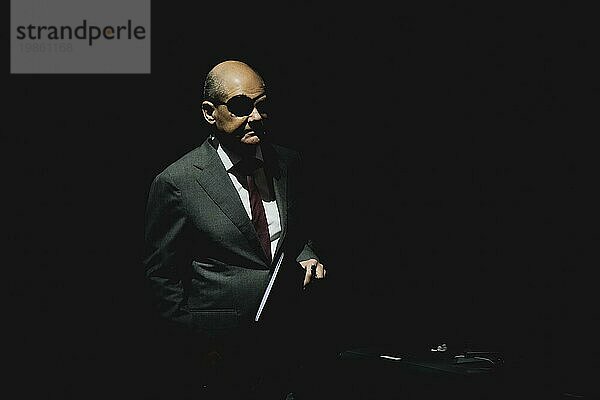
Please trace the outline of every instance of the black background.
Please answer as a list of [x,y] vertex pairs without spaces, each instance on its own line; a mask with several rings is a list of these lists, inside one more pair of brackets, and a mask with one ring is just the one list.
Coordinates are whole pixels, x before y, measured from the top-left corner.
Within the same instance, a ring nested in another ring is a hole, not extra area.
[[213,65],[228,58],[240,59],[254,66],[266,79],[274,105],[273,141],[301,150],[313,180],[310,188],[313,212],[319,222],[314,231],[330,273],[328,297],[314,327],[325,334],[328,352],[360,345],[420,341],[464,343],[499,349],[562,390],[589,391],[598,353],[595,269],[598,265],[597,152],[593,145],[598,81],[598,39],[592,12],[558,3],[541,7],[485,7],[452,2],[438,9],[392,8],[373,2],[340,7],[311,2],[266,7],[254,3],[199,5],[152,2],[152,73],[148,75],[11,75],[6,62],[7,87],[2,138],[6,260],[7,325],[10,335],[8,362],[22,398],[32,390],[53,398],[133,397],[157,378],[148,355],[152,348],[170,345],[149,341],[148,306],[143,290],[142,249],[144,208],[150,183],[154,175],[207,137],[200,109],[202,79]]

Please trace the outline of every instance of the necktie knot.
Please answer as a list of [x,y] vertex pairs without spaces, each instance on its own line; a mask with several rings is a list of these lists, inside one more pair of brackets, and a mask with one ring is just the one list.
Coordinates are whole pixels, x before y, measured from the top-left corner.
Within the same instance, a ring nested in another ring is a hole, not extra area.
[[237,172],[243,176],[252,175],[254,171],[262,167],[262,161],[253,157],[245,158],[236,163],[234,167]]

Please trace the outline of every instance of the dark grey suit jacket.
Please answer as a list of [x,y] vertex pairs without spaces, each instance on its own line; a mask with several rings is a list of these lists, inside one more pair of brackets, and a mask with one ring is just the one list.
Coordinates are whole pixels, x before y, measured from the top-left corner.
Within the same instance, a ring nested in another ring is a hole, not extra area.
[[[151,291],[160,315],[171,321],[197,332],[213,334],[235,329],[253,320],[273,270],[274,262],[268,261],[261,248],[257,234],[215,149],[208,140],[173,163],[155,178],[151,186],[146,212],[145,241],[146,248],[144,260],[146,276],[149,280]],[[303,272],[297,261],[318,258],[302,224],[306,221],[300,196],[304,192],[300,157],[297,152],[275,145],[264,144],[262,148],[265,159],[265,169],[272,178],[281,220],[282,232],[273,259],[277,260],[281,252],[285,252],[285,260],[280,271],[281,277],[293,273],[301,290]]]

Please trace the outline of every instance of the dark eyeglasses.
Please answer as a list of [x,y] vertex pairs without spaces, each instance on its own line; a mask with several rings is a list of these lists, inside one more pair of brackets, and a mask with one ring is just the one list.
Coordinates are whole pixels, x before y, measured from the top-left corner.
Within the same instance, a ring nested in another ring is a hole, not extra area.
[[[258,98],[253,99],[245,95],[238,95],[231,98],[226,102],[221,102],[217,101],[213,103],[216,105],[224,104],[228,108],[229,112],[233,114],[238,117],[245,117],[250,115],[256,106],[257,111],[262,115],[267,114],[268,105],[267,100],[264,93],[257,97]],[[260,98],[263,97],[265,98],[257,102],[256,99]]]

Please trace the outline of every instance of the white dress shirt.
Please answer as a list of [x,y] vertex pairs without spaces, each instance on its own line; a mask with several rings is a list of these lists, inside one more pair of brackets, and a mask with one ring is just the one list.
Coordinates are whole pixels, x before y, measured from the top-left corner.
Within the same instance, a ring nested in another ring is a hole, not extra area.
[[[281,235],[281,224],[279,212],[274,193],[269,193],[271,185],[268,184],[264,168],[259,168],[253,174],[256,184],[261,195],[267,221],[271,248],[271,255],[274,256],[278,241]],[[217,152],[238,194],[250,220],[252,220],[250,201],[250,195],[247,189],[243,187],[231,170],[234,164],[229,156],[222,146],[218,143]],[[257,146],[257,157],[262,160],[262,154],[259,146]]]

